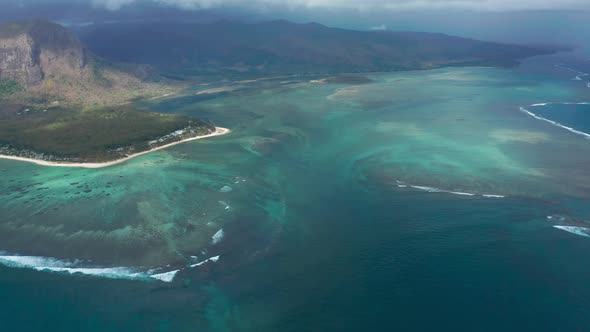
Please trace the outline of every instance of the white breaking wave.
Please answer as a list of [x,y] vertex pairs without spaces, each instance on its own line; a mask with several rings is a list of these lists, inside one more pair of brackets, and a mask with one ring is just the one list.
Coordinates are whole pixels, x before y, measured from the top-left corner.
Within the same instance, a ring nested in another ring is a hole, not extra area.
[[146,281],[152,279],[159,280],[165,282],[171,282],[178,270],[157,274],[153,272],[156,270],[144,271],[140,271],[136,269],[128,267],[84,267],[79,260],[72,261],[60,260],[55,258],[35,256],[3,255],[0,258],[0,264],[10,267],[17,268],[24,268],[39,271],[46,271],[70,274],[77,274],[114,279],[142,280]]
[[586,237],[590,237],[590,230],[589,228],[574,226],[563,226],[557,225],[552,227],[566,231],[573,234]]
[[[575,134],[583,136],[588,139],[590,139],[590,134],[583,132],[567,126],[561,124],[557,122],[540,116],[534,113],[523,107],[520,107],[520,110],[525,113],[535,118],[536,119],[547,122],[553,125],[567,130]],[[585,105],[589,103],[560,103],[563,104],[581,104]],[[541,107],[541,104],[536,105]],[[536,104],[532,105],[530,106],[536,106],[534,105]]]
[[214,256],[210,258],[209,257],[209,261],[213,262],[217,262],[219,260],[220,256],[218,255],[219,256]]
[[212,239],[211,243],[214,245],[218,243],[223,239],[224,235],[224,232],[222,227],[221,229],[216,232],[212,237]]
[[475,193],[460,191],[454,191],[442,189],[434,187],[413,185],[405,184],[401,181],[396,181],[396,186],[399,188],[411,188],[432,193],[446,193],[456,195],[472,197],[476,196],[480,197],[491,198],[505,198],[505,195],[491,194],[483,194]]
[[437,193],[444,192],[442,189],[434,188],[435,187],[421,186],[409,186],[412,188],[416,189],[433,193]]
[[228,210],[230,209],[230,205],[228,204],[224,201],[218,201],[218,203],[224,207],[224,210]]
[[577,70],[563,65],[564,64],[557,64],[556,67],[557,67],[571,71],[577,74],[573,79],[574,80],[579,81],[583,81],[585,82],[587,87],[590,88],[590,82],[588,82],[584,81],[583,77],[585,77],[590,76],[590,74],[588,73]]
[[218,255],[219,256],[214,256],[202,261],[195,264],[190,265],[191,268],[197,267],[209,262],[217,262],[219,260],[220,256]]
[[226,185],[226,186],[221,187],[219,191],[225,193],[230,192],[234,189],[231,187]]
[[551,216],[547,216],[546,219],[551,221],[564,222],[566,219],[566,217],[559,215],[549,215]]
[[474,196],[476,195],[472,193],[462,192],[449,192],[449,193],[457,195],[466,196]]
[[590,102],[544,102],[546,103],[541,103],[531,104],[530,107],[537,107],[551,105],[555,104],[560,105],[590,105]]
[[562,103],[558,103],[556,104],[569,105],[589,105],[590,103],[588,102],[560,102]]
[[488,194],[482,194],[483,197],[490,198],[505,198],[505,196],[504,195]]
[[180,270],[174,270],[168,272],[156,274],[153,274],[149,277],[165,282],[169,282],[173,281],[176,275]]

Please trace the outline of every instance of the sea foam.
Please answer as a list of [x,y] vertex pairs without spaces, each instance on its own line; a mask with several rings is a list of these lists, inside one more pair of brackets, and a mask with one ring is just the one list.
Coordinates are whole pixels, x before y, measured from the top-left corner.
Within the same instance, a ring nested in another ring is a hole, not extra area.
[[220,256],[218,255],[216,256],[214,256],[202,261],[195,264],[190,265],[189,267],[193,268],[196,267],[201,266],[209,262],[216,262],[219,260]]
[[223,239],[224,235],[224,233],[223,228],[222,228],[218,230],[212,237],[211,243],[214,245],[218,243]]
[[453,191],[449,192],[449,193],[457,195],[466,196],[474,196],[476,195],[472,193],[462,192],[456,192]]
[[234,189],[232,187],[225,185],[226,186],[221,187],[219,191],[225,193],[230,192]]
[[586,237],[590,237],[590,230],[589,228],[574,226],[565,226],[557,225],[552,227],[577,235]]
[[153,274],[149,277],[165,282],[169,282],[173,281],[176,275],[180,270],[175,270],[171,271],[157,274]]
[[106,267],[84,266],[81,261],[77,260],[74,261],[60,260],[56,258],[35,256],[0,255],[0,264],[10,267],[30,269],[37,271],[44,271],[68,274],[75,274],[114,279],[142,280],[146,281],[152,279],[159,280],[165,282],[172,282],[177,271],[173,271],[162,273],[154,273],[160,269],[145,271],[141,271],[134,268],[126,267]]
[[396,181],[396,186],[399,188],[411,188],[432,193],[443,193],[471,197],[497,198],[505,198],[505,195],[491,194],[482,194],[463,191],[457,191],[447,190],[439,188],[427,186],[421,186],[415,185],[405,184],[401,181]]
[[556,67],[571,71],[577,74],[573,79],[574,80],[579,81],[583,81],[585,82],[587,87],[590,88],[590,82],[586,82],[583,78],[584,77],[590,76],[590,73],[583,72],[569,67],[565,66],[562,64],[556,64],[555,67]]
[[[569,131],[573,133],[578,135],[583,136],[588,139],[590,139],[590,134],[574,129],[574,128],[563,125],[557,122],[540,116],[534,113],[523,107],[520,107],[520,110],[536,119],[547,122],[553,125]],[[560,103],[563,104],[571,105],[576,104],[589,104],[587,103]],[[543,106],[540,104],[534,104],[530,106]]]

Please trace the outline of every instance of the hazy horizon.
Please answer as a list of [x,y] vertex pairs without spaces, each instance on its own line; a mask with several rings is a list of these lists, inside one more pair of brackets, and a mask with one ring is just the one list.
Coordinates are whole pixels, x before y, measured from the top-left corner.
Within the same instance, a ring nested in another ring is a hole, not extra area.
[[562,2],[538,1],[432,1],[389,1],[371,0],[360,6],[349,0],[320,1],[308,0],[293,0],[284,5],[282,1],[258,0],[249,2],[238,0],[65,0],[58,1],[38,0],[10,0],[4,5],[5,9],[0,15],[0,21],[41,17],[65,23],[114,22],[128,21],[133,22],[148,20],[209,22],[224,19],[246,21],[258,21],[285,19],[300,23],[315,22],[329,26],[358,30],[383,30],[435,32],[492,41],[524,43],[583,45],[590,31],[586,23],[590,17],[590,2],[574,0]]

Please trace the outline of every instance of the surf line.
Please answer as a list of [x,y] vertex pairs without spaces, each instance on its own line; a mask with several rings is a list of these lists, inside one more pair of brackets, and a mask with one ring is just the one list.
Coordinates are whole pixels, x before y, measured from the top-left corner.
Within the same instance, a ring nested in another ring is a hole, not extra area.
[[141,281],[151,281],[155,280],[167,283],[174,281],[177,273],[186,269],[200,266],[210,262],[214,263],[218,261],[220,256],[211,257],[196,264],[178,268],[174,270],[168,270],[171,268],[161,267],[153,268],[146,271],[131,267],[110,267],[86,265],[81,261],[77,260],[63,260],[51,257],[33,256],[28,256],[9,254],[0,251],[0,265],[12,268],[28,269],[40,272],[52,272],[73,275],[80,275],[111,279],[121,279]]
[[474,197],[495,198],[504,198],[507,196],[495,194],[486,194],[474,193],[462,191],[456,191],[448,190],[432,187],[407,184],[402,181],[396,180],[396,186],[399,188],[409,188],[422,191],[425,191],[429,193],[441,193],[457,195],[462,196]]
[[583,77],[585,77],[590,76],[590,73],[583,72],[566,66],[560,63],[561,64],[556,64],[555,67],[567,70],[578,74],[572,79],[578,81],[583,81],[585,82],[587,87],[590,88],[590,82],[588,82],[584,81]]
[[590,229],[585,227],[573,226],[554,225],[553,227],[573,234],[586,237],[590,237]]
[[[532,117],[539,120],[544,121],[553,125],[569,131],[572,133],[585,137],[586,139],[590,139],[590,134],[588,133],[577,130],[571,127],[566,126],[558,122],[545,118],[534,113],[528,109],[524,107],[520,107],[520,109],[523,113],[527,114]],[[537,103],[528,106],[531,107],[537,107],[557,104],[564,105],[590,105],[590,102],[582,102],[578,103],[572,102],[564,102],[558,103],[549,102],[545,103]]]

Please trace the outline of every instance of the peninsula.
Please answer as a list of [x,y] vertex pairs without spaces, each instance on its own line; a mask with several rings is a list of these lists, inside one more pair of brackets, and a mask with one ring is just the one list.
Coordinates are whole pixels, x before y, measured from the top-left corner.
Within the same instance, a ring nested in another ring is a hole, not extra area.
[[74,33],[58,24],[43,20],[31,20],[0,24],[0,158],[34,162],[40,165],[53,166],[104,167],[120,163],[137,156],[188,141],[225,134],[230,131],[185,115],[146,112],[133,106],[135,100],[153,100],[176,93],[187,86],[159,76],[150,66],[144,65],[114,63],[95,55],[82,44]]
[[138,152],[112,161],[104,162],[70,162],[48,161],[42,159],[38,159],[8,155],[0,155],[0,159],[4,159],[20,161],[33,163],[42,166],[59,167],[82,168],[102,168],[117,165],[128,161],[134,158],[153,152],[167,148],[176,145],[191,141],[227,134],[231,132],[229,129],[220,127],[215,127],[215,131],[199,136],[194,136],[170,143],[158,146],[142,152]]

